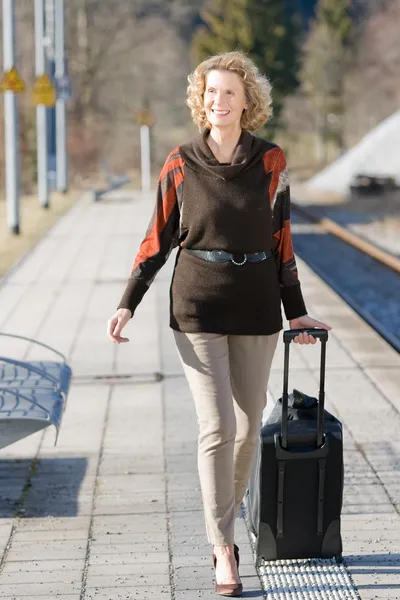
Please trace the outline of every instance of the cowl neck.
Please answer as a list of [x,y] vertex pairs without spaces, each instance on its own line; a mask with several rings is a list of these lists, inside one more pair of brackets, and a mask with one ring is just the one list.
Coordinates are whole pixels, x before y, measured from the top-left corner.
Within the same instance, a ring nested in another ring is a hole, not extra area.
[[262,159],[263,151],[263,141],[259,138],[255,137],[246,130],[242,130],[230,164],[219,162],[213,153],[207,142],[210,131],[206,129],[189,144],[181,146],[180,150],[185,163],[191,168],[196,171],[200,171],[204,170],[223,180],[231,179],[253,166],[254,163]]

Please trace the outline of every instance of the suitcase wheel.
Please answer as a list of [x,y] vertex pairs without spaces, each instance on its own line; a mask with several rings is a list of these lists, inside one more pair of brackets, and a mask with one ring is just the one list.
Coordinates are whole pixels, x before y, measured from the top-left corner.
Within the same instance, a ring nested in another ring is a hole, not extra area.
[[342,554],[337,554],[339,555],[335,555],[335,557],[336,561],[340,564],[343,563],[343,558]]

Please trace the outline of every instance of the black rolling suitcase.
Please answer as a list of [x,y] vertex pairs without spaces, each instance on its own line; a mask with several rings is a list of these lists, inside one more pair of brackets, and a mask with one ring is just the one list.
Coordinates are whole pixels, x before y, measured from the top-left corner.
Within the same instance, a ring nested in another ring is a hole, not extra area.
[[[283,395],[262,428],[246,495],[247,516],[250,527],[255,539],[257,561],[319,557],[334,557],[341,562],[342,545],[340,527],[343,492],[343,443],[341,422],[324,408],[325,363],[327,331],[320,329],[310,330],[290,330],[283,333],[285,349]],[[321,340],[320,389],[318,400],[297,393],[291,397],[292,406],[288,406],[289,349],[291,341],[300,331],[307,331]]]

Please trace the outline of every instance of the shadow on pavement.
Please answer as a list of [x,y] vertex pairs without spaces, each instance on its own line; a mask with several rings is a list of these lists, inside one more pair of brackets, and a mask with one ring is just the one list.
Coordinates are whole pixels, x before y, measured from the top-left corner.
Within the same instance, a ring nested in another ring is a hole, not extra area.
[[65,458],[44,458],[35,462],[30,459],[15,460],[11,459],[0,460],[0,476],[1,480],[0,497],[0,519],[16,517],[17,513],[27,518],[45,517],[49,516],[72,517],[78,514],[78,502],[80,489],[87,469],[87,458],[81,457],[67,457]]

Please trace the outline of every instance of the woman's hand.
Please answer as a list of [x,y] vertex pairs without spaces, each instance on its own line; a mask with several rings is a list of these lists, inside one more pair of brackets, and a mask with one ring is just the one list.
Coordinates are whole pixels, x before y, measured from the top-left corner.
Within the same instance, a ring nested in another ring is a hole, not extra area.
[[116,312],[109,320],[107,326],[107,333],[109,338],[115,343],[120,344],[118,343],[128,342],[130,338],[124,338],[120,335],[122,331],[125,326],[129,321],[132,315],[131,311],[129,309],[121,308],[116,311]]
[[[307,315],[303,316],[289,321],[290,329],[311,328],[319,328],[327,330],[333,329],[328,325],[315,319],[314,319]],[[311,335],[303,332],[294,338],[294,343],[305,344],[315,344],[317,340]]]

